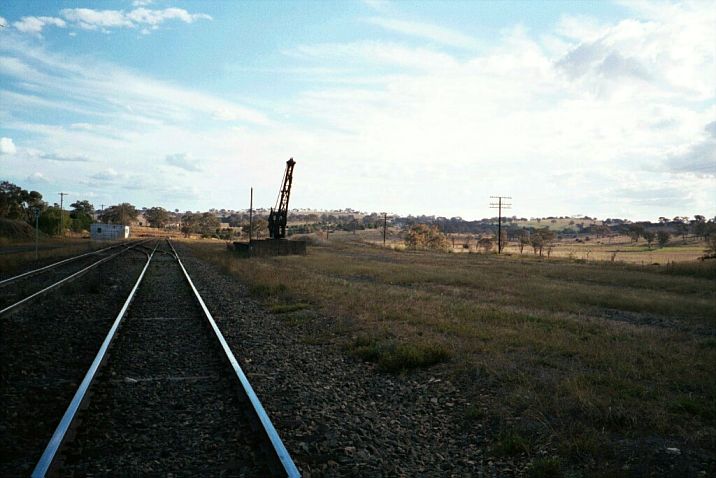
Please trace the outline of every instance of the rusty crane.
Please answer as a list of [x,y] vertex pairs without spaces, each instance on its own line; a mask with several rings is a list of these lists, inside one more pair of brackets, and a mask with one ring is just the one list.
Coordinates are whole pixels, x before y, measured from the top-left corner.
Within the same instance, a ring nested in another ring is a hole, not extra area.
[[282,239],[286,237],[286,233],[288,209],[293,173],[295,162],[292,158],[287,161],[282,183],[275,207],[271,209],[268,219],[269,237],[272,239]]

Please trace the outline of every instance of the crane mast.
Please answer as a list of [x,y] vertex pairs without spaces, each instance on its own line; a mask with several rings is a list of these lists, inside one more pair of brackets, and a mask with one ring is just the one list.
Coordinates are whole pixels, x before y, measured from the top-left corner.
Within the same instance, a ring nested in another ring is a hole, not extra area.
[[271,209],[268,220],[269,234],[271,239],[282,239],[286,237],[286,232],[288,208],[293,172],[295,162],[292,158],[287,161],[284,175],[278,199],[275,207]]

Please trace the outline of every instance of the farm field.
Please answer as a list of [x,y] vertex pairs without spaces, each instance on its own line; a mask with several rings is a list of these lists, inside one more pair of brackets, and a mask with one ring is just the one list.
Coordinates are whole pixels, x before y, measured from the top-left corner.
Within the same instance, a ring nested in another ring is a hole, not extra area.
[[220,243],[191,242],[196,254],[246,283],[253,294],[289,326],[310,319],[307,309],[340,322],[340,334],[319,334],[311,340],[327,341],[357,360],[375,363],[376,373],[404,375],[415,369],[430,369],[432,374],[454,380],[471,405],[455,410],[468,432],[489,434],[493,454],[539,463],[544,469],[583,470],[589,477],[671,470],[674,477],[716,470],[716,379],[712,371],[716,358],[716,264],[712,261],[685,263],[660,268],[635,264],[536,258],[531,254],[506,256],[395,251],[347,238],[312,245],[307,256],[239,260]]
[[[703,256],[707,246],[705,242],[691,237],[685,242],[678,238],[673,238],[664,248],[653,244],[649,247],[643,239],[636,243],[626,236],[614,236],[605,238],[592,238],[588,241],[577,242],[574,238],[567,238],[554,241],[550,257],[587,261],[623,262],[642,265],[666,265],[673,262],[693,262]],[[362,230],[355,235],[340,231],[328,236],[330,241],[354,241],[358,239],[378,246],[383,244],[382,230]],[[453,253],[483,253],[477,247],[475,235],[449,234],[448,241],[452,247]],[[397,229],[389,228],[386,243],[389,247],[400,250],[404,249],[404,234]],[[517,242],[511,241],[503,248],[503,254],[534,256],[531,246],[525,246],[521,254]],[[322,236],[321,243],[325,242],[325,236]],[[496,252],[496,243],[491,253]],[[542,253],[547,256],[547,247]],[[470,246],[466,248],[462,244]]]

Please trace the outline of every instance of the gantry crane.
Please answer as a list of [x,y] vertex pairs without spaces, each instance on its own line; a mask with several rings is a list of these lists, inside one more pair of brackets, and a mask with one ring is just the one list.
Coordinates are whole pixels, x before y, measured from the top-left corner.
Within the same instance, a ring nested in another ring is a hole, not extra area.
[[293,172],[295,162],[292,158],[287,161],[284,176],[275,207],[270,210],[268,221],[269,235],[271,239],[283,239],[286,235],[288,208]]

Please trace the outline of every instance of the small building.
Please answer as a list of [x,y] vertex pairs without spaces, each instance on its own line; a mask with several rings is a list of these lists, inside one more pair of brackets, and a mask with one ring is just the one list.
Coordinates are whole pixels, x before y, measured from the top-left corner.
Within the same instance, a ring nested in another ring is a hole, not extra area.
[[129,238],[130,232],[130,227],[118,224],[113,224],[95,223],[90,225],[90,236],[92,240],[110,240],[125,239]]

